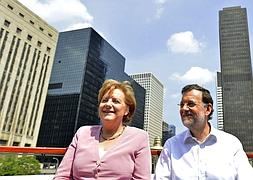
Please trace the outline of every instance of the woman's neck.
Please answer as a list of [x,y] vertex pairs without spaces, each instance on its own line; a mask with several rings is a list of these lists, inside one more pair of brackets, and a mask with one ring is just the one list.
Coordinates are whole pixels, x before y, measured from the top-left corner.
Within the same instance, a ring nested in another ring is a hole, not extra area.
[[123,124],[119,125],[118,127],[114,128],[112,126],[106,127],[107,126],[102,126],[101,131],[101,136],[104,138],[102,139],[107,139],[115,137],[119,135],[120,133],[120,136],[123,132],[125,127]]

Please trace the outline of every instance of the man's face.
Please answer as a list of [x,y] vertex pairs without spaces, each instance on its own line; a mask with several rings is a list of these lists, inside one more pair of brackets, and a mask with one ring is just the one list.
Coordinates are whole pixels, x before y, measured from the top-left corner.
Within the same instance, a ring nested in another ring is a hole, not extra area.
[[206,125],[208,120],[208,116],[210,113],[210,111],[207,105],[202,102],[202,92],[197,90],[191,90],[191,91],[184,93],[181,100],[180,105],[180,113],[182,121],[184,125],[185,126],[190,129],[196,129],[201,130]]

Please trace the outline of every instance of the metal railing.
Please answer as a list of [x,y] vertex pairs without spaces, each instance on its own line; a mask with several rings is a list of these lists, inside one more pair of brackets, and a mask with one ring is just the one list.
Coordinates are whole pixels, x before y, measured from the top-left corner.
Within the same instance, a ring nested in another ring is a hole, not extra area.
[[[64,155],[67,149],[67,148],[48,147],[27,147],[9,146],[0,146],[0,153],[20,153],[33,154],[50,155]],[[159,155],[161,151],[162,150],[151,150],[151,155]],[[253,154],[252,155],[253,157]]]
[[[32,155],[36,156],[39,160],[41,164],[41,174],[54,174],[62,158],[67,150],[67,148],[46,147],[28,147],[8,146],[0,146],[0,155],[8,154],[25,155]],[[151,149],[152,161],[152,169],[156,168],[155,167],[156,162],[161,152],[161,150],[157,149]]]
[[[10,153],[11,154],[20,154],[37,155],[35,156],[39,155],[43,157],[52,156],[58,157],[61,156],[61,157],[64,156],[65,152],[66,152],[67,148],[63,148],[47,147],[27,147],[9,146],[0,146],[0,154]],[[151,149],[152,161],[152,169],[156,168],[155,167],[156,162],[153,161],[157,161],[159,154],[160,156],[161,150],[162,149]],[[253,165],[253,152],[247,152],[247,157],[248,157],[251,164]],[[59,159],[54,157],[51,159],[56,160],[55,165],[56,163],[54,171],[55,170],[56,170],[59,164]],[[44,174],[43,172],[42,174]],[[153,173],[153,170],[152,171]]]
[[[0,153],[14,153],[31,154],[49,155],[64,155],[67,149],[67,148],[48,147],[27,147],[9,146],[0,146]],[[155,155],[159,156],[161,152],[161,150],[157,150],[151,149],[151,155]],[[253,152],[246,152],[247,156],[249,159],[253,159]]]

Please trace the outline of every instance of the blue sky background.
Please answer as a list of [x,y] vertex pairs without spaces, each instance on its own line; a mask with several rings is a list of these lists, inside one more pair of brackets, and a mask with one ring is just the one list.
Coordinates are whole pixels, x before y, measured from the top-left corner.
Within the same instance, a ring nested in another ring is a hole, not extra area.
[[[142,72],[152,72],[161,82],[164,86],[164,120],[170,124],[174,124],[177,128],[177,133],[181,132],[185,129],[182,125],[177,105],[181,98],[180,91],[183,86],[190,83],[197,83],[210,90],[215,102],[216,100],[216,72],[220,70],[219,53],[218,12],[225,7],[236,6],[246,7],[247,8],[251,46],[252,53],[253,21],[253,0],[18,0],[21,2],[59,31],[78,29],[91,26],[101,35],[117,50],[126,58],[125,73],[132,74]],[[217,116],[216,111],[211,122],[215,127],[217,123]],[[216,110],[216,101],[213,108]]]

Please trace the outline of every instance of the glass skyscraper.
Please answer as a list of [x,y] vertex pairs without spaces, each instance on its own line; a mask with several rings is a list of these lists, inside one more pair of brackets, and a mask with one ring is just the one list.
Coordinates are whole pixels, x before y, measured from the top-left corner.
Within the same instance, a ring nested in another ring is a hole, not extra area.
[[135,91],[137,103],[137,109],[133,121],[131,125],[143,129],[145,101],[145,89],[143,88],[124,72],[125,64],[125,58],[106,41],[92,28],[86,28],[84,29],[75,30],[60,33],[56,50],[56,54],[50,81],[49,88],[43,115],[37,146],[50,146],[65,147],[69,145],[74,134],[79,127],[85,125],[93,125],[100,124],[97,111],[98,104],[97,100],[98,92],[105,79],[110,79],[110,78],[122,81],[126,80],[130,81]]
[[220,49],[221,78],[223,113],[223,129],[237,136],[241,141],[246,151],[253,151],[253,138],[252,134],[253,130],[253,97],[252,72],[248,25],[246,8],[242,8],[239,6],[235,7],[224,8],[219,13],[219,27]]

